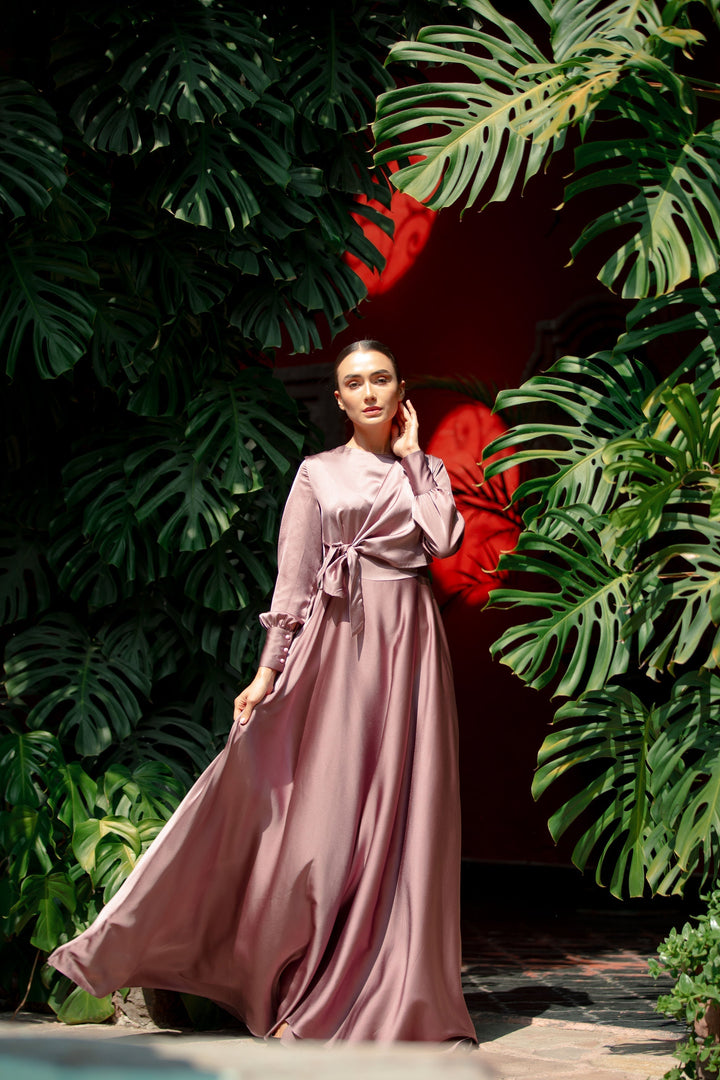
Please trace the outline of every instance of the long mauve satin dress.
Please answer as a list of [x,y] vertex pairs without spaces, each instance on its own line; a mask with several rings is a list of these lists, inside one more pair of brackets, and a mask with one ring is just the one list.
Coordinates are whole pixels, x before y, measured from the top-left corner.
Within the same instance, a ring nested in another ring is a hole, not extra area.
[[274,688],[246,726],[234,725],[224,750],[204,772],[136,868],[89,929],[51,954],[50,963],[96,996],[126,985],[164,988],[206,996],[243,1020],[255,1035],[268,1035],[285,1020],[284,1040],[475,1040],[475,1033],[461,993],[459,910],[460,821],[457,770],[457,726],[452,676],[445,636],[426,573],[428,558],[454,553],[464,531],[443,463],[418,451],[401,460],[345,446],[305,459],[286,504],[280,536],[278,577],[271,612],[261,617],[268,634],[260,662],[280,672]]

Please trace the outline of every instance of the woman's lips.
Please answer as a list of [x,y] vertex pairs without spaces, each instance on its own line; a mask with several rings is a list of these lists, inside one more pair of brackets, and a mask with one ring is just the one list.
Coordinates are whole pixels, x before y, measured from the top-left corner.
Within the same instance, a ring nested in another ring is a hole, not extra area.
[[369,415],[375,414],[381,412],[380,407],[375,406],[371,407],[368,407],[362,410],[364,414]]

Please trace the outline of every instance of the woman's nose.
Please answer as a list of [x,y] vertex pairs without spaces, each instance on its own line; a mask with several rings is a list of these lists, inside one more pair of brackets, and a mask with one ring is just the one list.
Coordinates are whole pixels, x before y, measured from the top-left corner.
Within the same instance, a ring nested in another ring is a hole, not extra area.
[[375,390],[372,384],[367,384],[365,388],[365,400],[375,400],[376,395]]

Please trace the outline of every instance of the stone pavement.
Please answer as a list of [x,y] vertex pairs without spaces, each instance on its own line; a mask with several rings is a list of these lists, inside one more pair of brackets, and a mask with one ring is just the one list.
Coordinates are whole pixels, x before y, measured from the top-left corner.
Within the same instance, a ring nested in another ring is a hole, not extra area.
[[64,1026],[44,1017],[25,1013],[16,1020],[0,1017],[0,1079],[5,1080],[367,1080],[543,1080],[659,1080],[674,1062],[670,1055],[675,1038],[667,1033],[538,1019],[485,1017],[477,1024],[480,1051],[451,1053],[436,1044],[350,1044],[328,1047],[312,1043],[288,1046],[247,1038],[235,1032],[176,1032],[103,1025]]

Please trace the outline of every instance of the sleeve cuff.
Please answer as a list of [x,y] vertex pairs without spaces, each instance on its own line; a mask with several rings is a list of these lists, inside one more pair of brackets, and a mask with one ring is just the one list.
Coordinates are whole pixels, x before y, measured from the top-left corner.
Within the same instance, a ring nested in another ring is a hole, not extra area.
[[409,480],[413,494],[419,495],[431,490],[436,487],[427,457],[421,449],[411,453],[401,459],[401,464]]
[[282,626],[273,626],[267,629],[265,643],[260,656],[259,667],[268,667],[278,672],[283,672],[288,652],[294,635],[292,631]]

